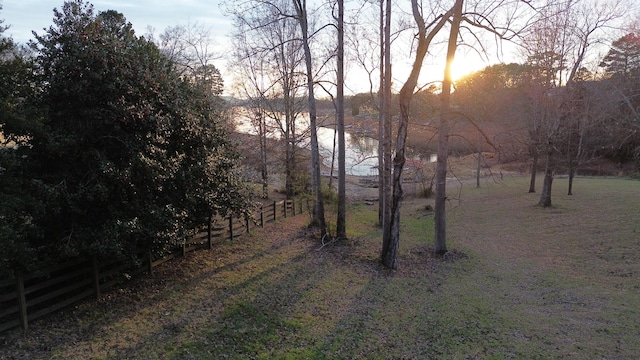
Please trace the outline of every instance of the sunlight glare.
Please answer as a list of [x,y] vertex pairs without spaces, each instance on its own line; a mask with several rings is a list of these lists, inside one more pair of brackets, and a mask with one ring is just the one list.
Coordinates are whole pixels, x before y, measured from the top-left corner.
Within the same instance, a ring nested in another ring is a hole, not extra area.
[[464,54],[457,54],[452,67],[452,79],[454,82],[466,76],[483,68],[484,64],[481,60],[470,56],[465,57]]

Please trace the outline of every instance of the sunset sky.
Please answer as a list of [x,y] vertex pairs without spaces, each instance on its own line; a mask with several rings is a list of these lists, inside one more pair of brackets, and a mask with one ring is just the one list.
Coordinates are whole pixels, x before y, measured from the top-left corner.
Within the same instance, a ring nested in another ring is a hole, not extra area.
[[[117,0],[91,0],[96,11],[115,10],[121,12],[133,26],[138,36],[148,33],[148,27],[153,28],[156,36],[169,27],[196,23],[209,29],[213,40],[218,46],[215,50],[223,56],[230,50],[228,35],[233,31],[231,20],[223,15],[219,5],[221,0]],[[10,27],[7,33],[16,43],[24,43],[33,38],[32,31],[42,35],[46,29],[53,24],[53,9],[62,7],[64,0],[1,0],[0,18]],[[459,49],[457,56],[457,69],[454,69],[454,76],[481,69],[485,65],[475,53]],[[405,56],[394,57],[394,91],[397,91],[406,78],[412,63],[412,58]],[[442,56],[426,59],[422,74],[440,80],[443,70]],[[347,93],[354,93],[368,90],[364,81],[361,86],[357,80],[363,79],[359,70],[351,67],[351,83],[347,78],[348,86]],[[221,70],[225,79],[230,79],[230,75],[226,73],[226,60],[220,60],[215,63]]]
[[[146,34],[148,25],[154,28],[156,33],[160,33],[168,27],[181,24],[194,23],[204,24],[212,29],[213,34],[222,38],[231,30],[231,21],[222,15],[217,1],[197,0],[183,0],[179,1],[171,0],[92,0],[91,2],[97,11],[116,10],[124,14],[127,20],[131,22],[138,35]],[[16,42],[23,43],[32,38],[31,30],[35,30],[38,33],[44,33],[43,28],[48,28],[52,23],[54,7],[60,9],[65,1],[61,0],[0,0],[2,7],[0,11],[0,19],[5,19],[5,24],[10,26],[8,33]]]

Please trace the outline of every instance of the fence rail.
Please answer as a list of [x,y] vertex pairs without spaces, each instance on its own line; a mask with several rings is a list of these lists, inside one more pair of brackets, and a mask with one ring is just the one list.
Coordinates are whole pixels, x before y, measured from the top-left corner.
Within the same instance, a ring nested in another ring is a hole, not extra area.
[[211,249],[214,241],[222,239],[232,239],[251,232],[251,228],[262,227],[267,223],[291,216],[302,214],[305,209],[301,201],[297,203],[293,200],[284,200],[261,206],[253,215],[240,218],[236,216],[213,217],[207,226],[179,244],[177,244],[171,253],[155,260],[149,251],[137,254],[140,266],[132,268],[116,260],[103,260],[95,257],[74,259],[42,271],[46,276],[37,276],[29,274],[16,274],[14,279],[0,279],[0,332],[19,327],[27,331],[29,322],[89,297],[99,298],[102,292],[123,281],[124,276],[129,277],[146,272],[152,272],[153,268],[189,252],[201,249]]

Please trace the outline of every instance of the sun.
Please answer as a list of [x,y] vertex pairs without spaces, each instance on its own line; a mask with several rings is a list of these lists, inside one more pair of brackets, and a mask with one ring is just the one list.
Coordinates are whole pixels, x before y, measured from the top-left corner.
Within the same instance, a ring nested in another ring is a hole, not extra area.
[[452,79],[454,82],[459,80],[464,77],[472,73],[476,72],[480,70],[486,66],[482,60],[476,57],[472,56],[468,54],[456,54],[452,68]]

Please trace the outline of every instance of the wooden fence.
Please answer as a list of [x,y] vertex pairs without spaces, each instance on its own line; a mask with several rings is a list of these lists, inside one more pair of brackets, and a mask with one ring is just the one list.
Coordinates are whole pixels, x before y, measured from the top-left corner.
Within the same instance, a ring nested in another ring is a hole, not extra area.
[[208,226],[180,244],[169,254],[155,260],[149,251],[138,255],[140,267],[131,268],[118,261],[105,261],[95,258],[77,258],[45,270],[46,276],[36,276],[28,274],[16,274],[15,279],[0,279],[0,332],[19,327],[25,330],[28,329],[29,322],[89,297],[99,298],[101,293],[128,278],[144,272],[152,272],[153,268],[175,258],[199,249],[211,249],[215,240],[232,239],[250,232],[253,227],[263,227],[266,223],[303,213],[308,208],[308,204],[291,200],[285,200],[264,205],[253,214],[253,220],[249,216],[242,218],[232,216],[212,218]]

